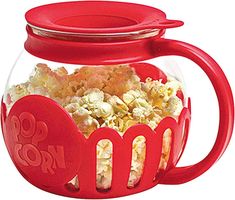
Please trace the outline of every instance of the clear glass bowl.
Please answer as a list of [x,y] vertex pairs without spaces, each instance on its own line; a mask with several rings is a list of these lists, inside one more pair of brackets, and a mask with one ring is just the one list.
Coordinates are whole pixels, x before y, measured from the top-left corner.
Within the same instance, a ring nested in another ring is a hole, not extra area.
[[[177,120],[185,104],[185,96],[183,80],[179,69],[175,63],[174,66],[164,65],[164,69],[160,69],[158,65],[165,62],[154,59],[142,62],[110,65],[90,65],[68,64],[50,61],[36,57],[24,50],[11,72],[3,99],[6,106],[7,115],[16,102],[25,97],[31,95],[39,95],[51,99],[61,106],[71,117],[83,135],[87,138],[96,130],[101,127],[109,127],[115,130],[122,136],[129,127],[138,124],[146,124],[153,130],[156,128],[160,121],[166,117],[171,117]],[[96,184],[98,189],[110,189],[112,178],[112,144],[108,139],[103,139],[97,145],[97,155]],[[144,136],[139,136],[133,141],[132,160],[131,169],[128,183],[128,187],[134,187],[140,181],[144,165],[146,145]],[[158,171],[166,169],[171,147],[171,132],[169,128],[164,134],[162,151],[162,155]],[[78,189],[80,184],[76,175],[68,184],[69,188]]]

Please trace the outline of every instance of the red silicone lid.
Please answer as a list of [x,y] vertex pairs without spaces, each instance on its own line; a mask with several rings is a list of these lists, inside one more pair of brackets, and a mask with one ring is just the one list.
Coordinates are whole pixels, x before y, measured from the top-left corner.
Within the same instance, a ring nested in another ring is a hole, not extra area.
[[50,4],[37,7],[30,10],[26,13],[26,20],[31,26],[35,26],[39,28],[55,31],[74,33],[93,34],[100,34],[123,33],[139,31],[149,29],[162,29],[178,27],[184,24],[182,21],[166,19],[166,14],[160,10],[155,8],[143,5],[131,3],[103,1],[77,1],[73,2],[67,2]]

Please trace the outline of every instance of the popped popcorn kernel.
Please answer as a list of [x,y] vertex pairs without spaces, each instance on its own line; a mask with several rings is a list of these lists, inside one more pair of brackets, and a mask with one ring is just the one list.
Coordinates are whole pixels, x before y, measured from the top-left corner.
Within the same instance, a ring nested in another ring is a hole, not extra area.
[[172,98],[171,96],[167,102],[166,111],[170,114],[168,115],[178,116],[183,108],[183,106],[182,102],[177,96],[173,96]]
[[59,68],[54,70],[54,71],[57,75],[62,76],[68,75],[68,71],[63,67],[61,67]]
[[112,144],[109,140],[105,139],[102,139],[104,140],[100,140],[97,144],[97,150],[96,148],[97,157],[97,162],[96,166],[97,174],[96,183],[97,188],[106,189],[110,188],[112,177]]
[[120,116],[124,116],[126,113],[127,115],[127,113],[129,109],[128,107],[119,97],[115,96],[112,96],[106,101],[113,106],[114,110],[115,113]]
[[139,136],[135,138],[132,145],[132,156],[131,169],[128,182],[128,187],[134,187],[139,181],[141,177],[143,170],[145,157],[146,149],[145,139],[143,136]]
[[99,118],[101,117],[102,118],[106,118],[112,115],[113,115],[114,112],[113,109],[112,105],[111,105],[106,102],[101,102],[97,103],[97,104],[94,111],[94,115]]
[[82,98],[83,101],[88,104],[94,104],[98,102],[102,102],[104,99],[104,93],[98,89],[96,88],[91,88],[93,89],[88,89],[85,93],[84,91],[84,96]]
[[76,112],[80,107],[81,106],[77,103],[73,103],[69,104],[64,107],[65,109],[66,110],[70,113]]
[[11,99],[12,104],[13,103],[20,99],[21,98],[30,94],[29,89],[28,91],[28,87],[29,83],[23,83],[25,84],[21,84],[14,86],[12,86],[8,91],[8,93]]

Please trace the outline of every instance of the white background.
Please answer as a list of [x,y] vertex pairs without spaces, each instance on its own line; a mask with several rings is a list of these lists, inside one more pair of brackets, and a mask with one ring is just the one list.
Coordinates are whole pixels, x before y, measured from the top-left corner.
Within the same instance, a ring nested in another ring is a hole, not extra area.
[[[230,0],[216,1],[218,0],[197,0],[193,1],[185,0],[129,0],[132,2],[142,3],[156,7],[165,11],[169,19],[181,19],[186,23],[182,28],[168,30],[166,37],[185,41],[198,46],[210,54],[222,67],[234,90],[235,84],[235,23],[234,1]],[[213,89],[208,80],[199,68],[191,62],[180,59],[176,59],[183,72],[187,87],[188,94],[192,99],[192,122],[189,139],[183,156],[179,165],[185,165],[192,164],[202,159],[210,150],[214,142],[218,125],[218,110],[216,98]],[[223,199],[229,200],[235,198],[234,180],[235,178],[235,143],[233,138],[227,150],[221,159],[207,172],[200,177],[186,184],[173,186],[159,185],[154,188],[142,193],[128,197],[123,197],[122,199],[180,199]],[[0,93],[3,94],[6,81],[10,70],[23,47],[23,43],[26,38],[24,14],[27,10],[35,6],[56,1],[44,0],[36,0],[32,1],[18,0],[1,1],[0,10]],[[44,192],[29,184],[18,172],[13,165],[8,155],[2,136],[0,138],[0,199],[11,199],[58,200],[67,198],[61,197]]]

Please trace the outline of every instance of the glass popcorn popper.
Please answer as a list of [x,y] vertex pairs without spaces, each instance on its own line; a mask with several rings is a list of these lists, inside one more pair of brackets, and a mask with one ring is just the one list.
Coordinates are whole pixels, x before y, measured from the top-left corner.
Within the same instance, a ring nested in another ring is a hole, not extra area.
[[[55,3],[34,8],[26,13],[28,39],[25,43],[25,51],[21,55],[11,73],[2,102],[1,111],[2,128],[5,142],[10,155],[19,172],[32,184],[46,191],[70,197],[87,198],[107,198],[128,195],[143,191],[158,184],[178,184],[187,182],[199,176],[211,167],[220,157],[226,149],[232,134],[234,118],[233,98],[229,84],[223,72],[216,62],[207,54],[198,48],[186,43],[174,40],[164,39],[165,29],[178,27],[184,24],[180,21],[166,19],[165,13],[155,8],[137,4],[105,1],[85,1],[79,2]],[[195,62],[206,73],[213,85],[218,98],[220,111],[220,118],[218,134],[215,144],[208,156],[198,163],[190,166],[182,167],[176,167],[186,145],[191,117],[190,99],[186,97],[181,79],[175,74],[159,68],[156,63],[157,58],[170,55],[182,56]]]

